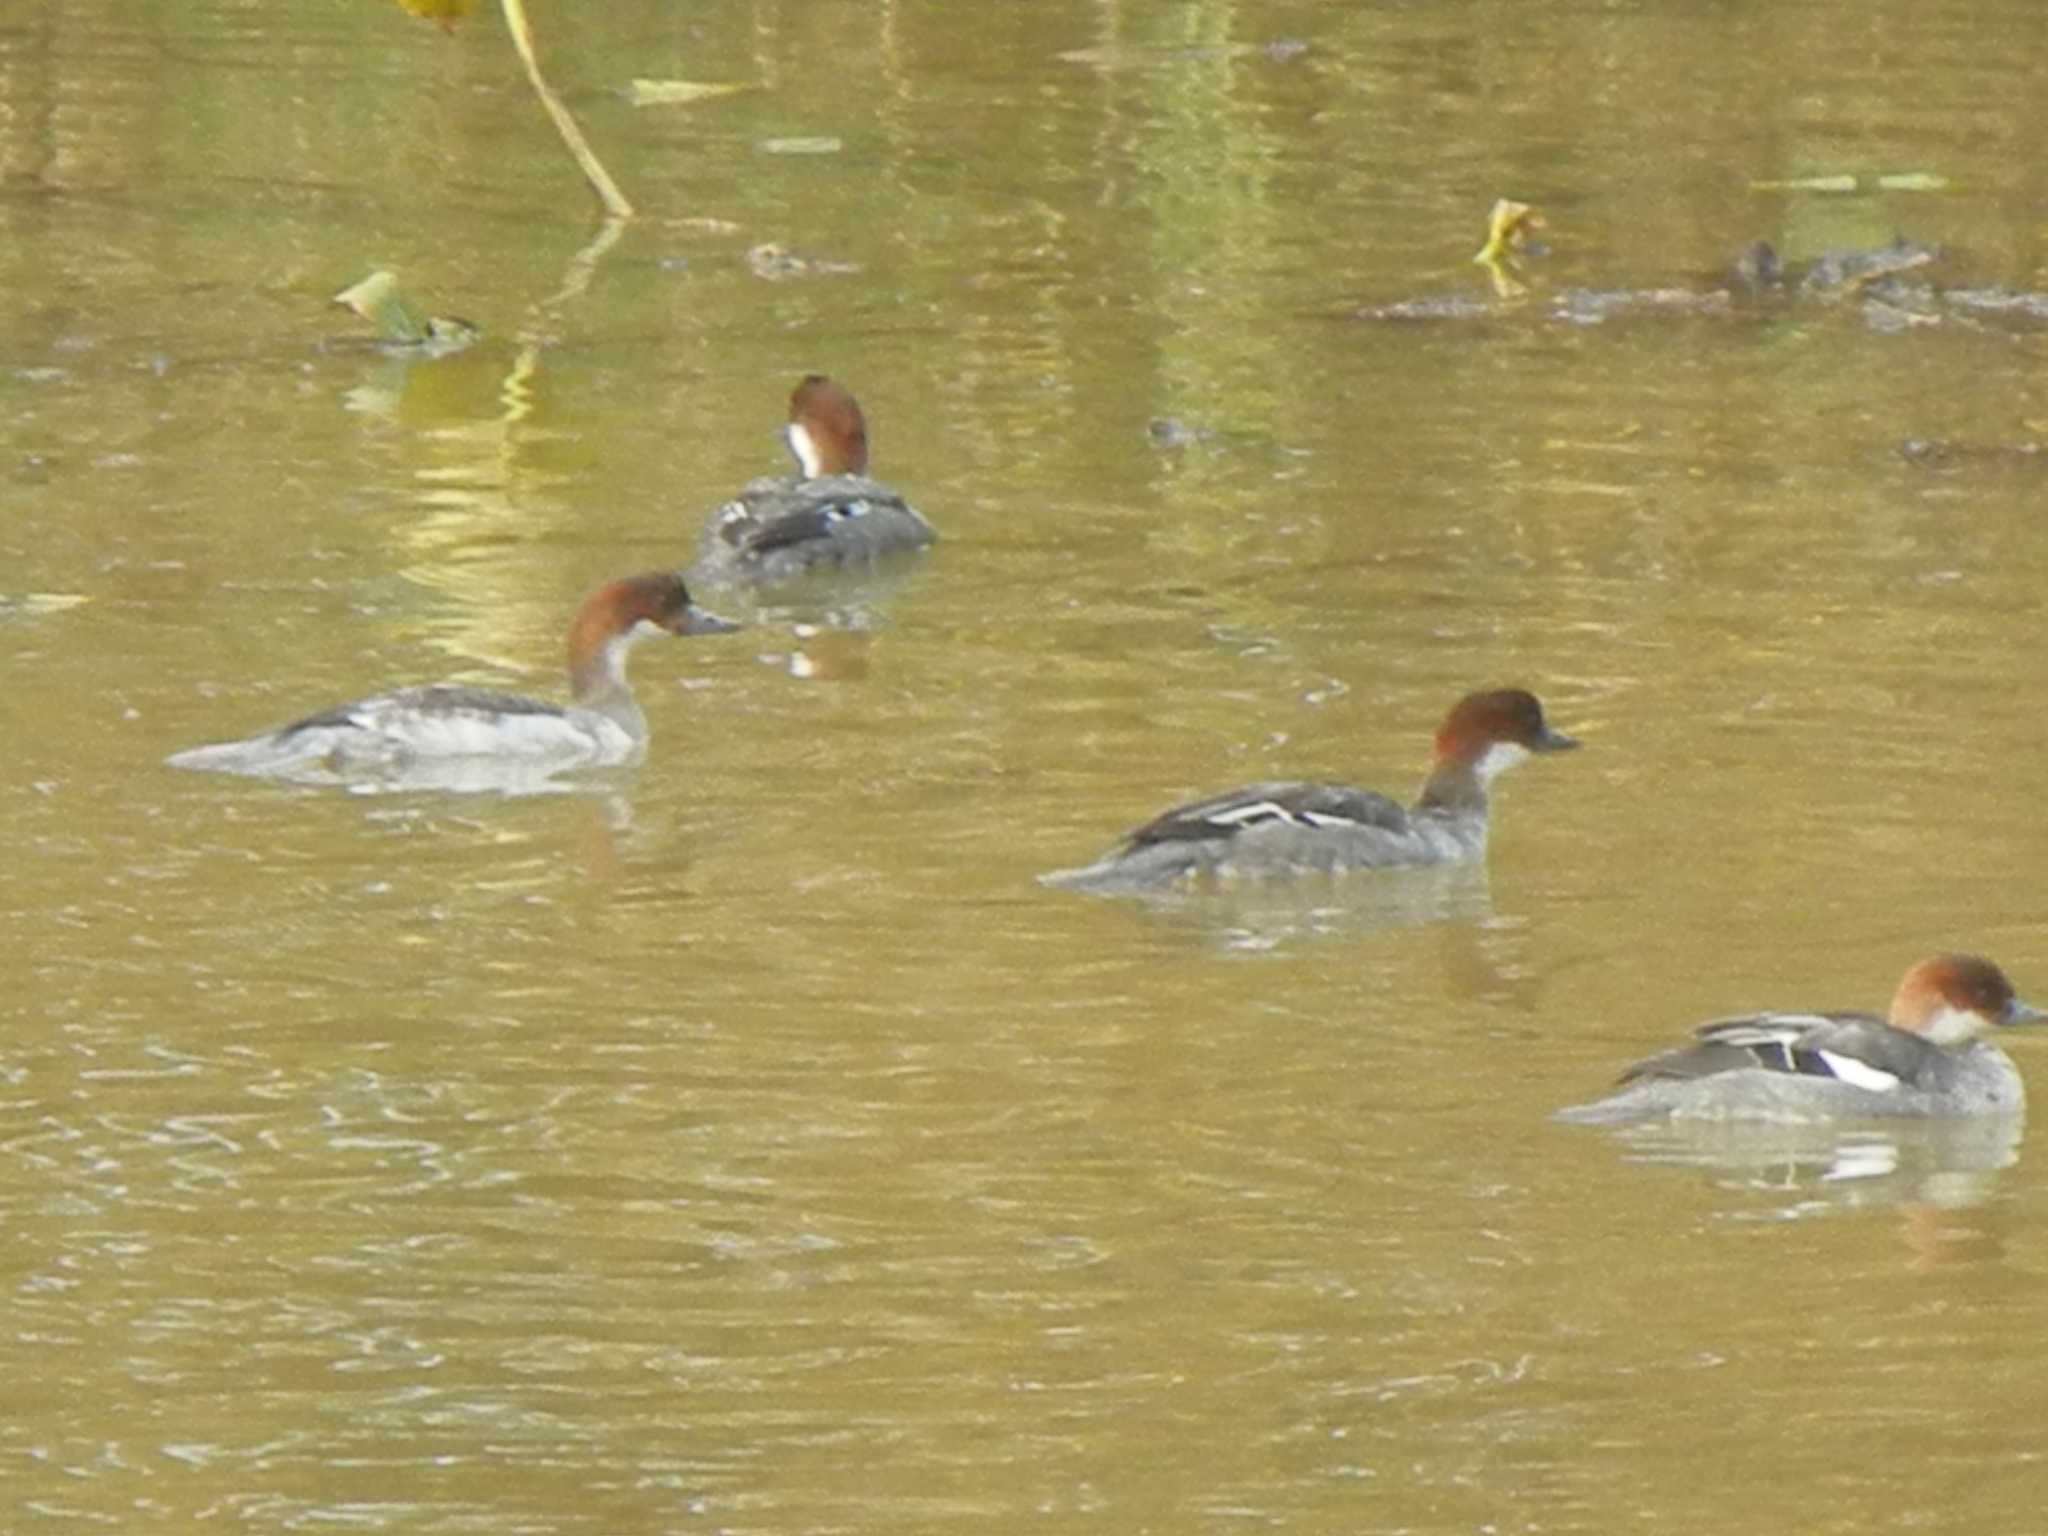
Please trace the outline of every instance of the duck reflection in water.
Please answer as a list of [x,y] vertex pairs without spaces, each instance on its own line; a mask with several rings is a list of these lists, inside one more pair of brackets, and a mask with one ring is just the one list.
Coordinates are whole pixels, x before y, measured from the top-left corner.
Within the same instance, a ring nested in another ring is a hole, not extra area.
[[1227,950],[1253,952],[1275,950],[1298,940],[1361,936],[1435,923],[1453,923],[1479,927],[1494,922],[1487,867],[1483,864],[1448,864],[1379,872],[1367,880],[1340,874],[1311,875],[1284,882],[1240,882],[1182,885],[1133,894],[1129,904],[1152,920],[1183,929],[1211,946]]
[[2000,1174],[2018,1161],[2024,1126],[2022,1115],[2006,1114],[1943,1119],[1825,1124],[1801,1124],[1700,1120],[1640,1122],[1613,1132],[1629,1162],[1697,1168],[1716,1176],[1716,1186],[1727,1198],[1725,1219],[1782,1221],[1895,1210],[1913,1269],[1980,1261],[2003,1252],[2003,1237],[1988,1221]]

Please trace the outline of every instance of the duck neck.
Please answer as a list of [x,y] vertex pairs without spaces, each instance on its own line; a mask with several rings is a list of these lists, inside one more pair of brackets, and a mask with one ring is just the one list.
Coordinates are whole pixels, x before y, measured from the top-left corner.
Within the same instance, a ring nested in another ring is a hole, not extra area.
[[645,719],[626,680],[626,658],[635,637],[631,630],[608,639],[593,653],[578,658],[571,668],[571,693],[577,707],[610,719],[636,741],[645,741],[648,732]]
[[1425,779],[1415,806],[1416,811],[1448,816],[1485,818],[1488,804],[1485,781],[1470,762],[1455,757],[1438,759]]

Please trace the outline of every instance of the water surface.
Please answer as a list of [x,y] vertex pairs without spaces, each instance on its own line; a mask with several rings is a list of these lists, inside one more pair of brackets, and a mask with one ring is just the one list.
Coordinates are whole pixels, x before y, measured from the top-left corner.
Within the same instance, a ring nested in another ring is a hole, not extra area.
[[[377,5],[328,10],[29,0],[0,23],[0,714],[7,726],[0,1192],[14,1263],[0,1357],[0,1440],[17,1528],[495,1531],[1237,1530],[2038,1530],[2048,1180],[2024,1131],[1799,1141],[1585,1135],[1543,1120],[1697,1017],[1758,1005],[1877,1006],[1920,953],[1971,947],[2048,994],[2036,692],[2048,476],[2044,331],[2021,320],[1877,327],[1854,302],[1560,323],[1544,297],[1570,287],[1708,286],[1752,238],[1798,258],[1903,232],[1952,247],[1942,281],[2048,290],[2038,129],[2048,18],[2030,4],[1411,6],[1038,3],[1012,6],[622,3],[536,18],[548,67],[641,214],[610,246],[489,17],[446,37]],[[781,402],[809,369],[846,377],[869,409],[878,461],[944,535],[863,631],[798,637],[785,621],[636,654],[651,759],[602,793],[526,799],[314,793],[164,770],[162,756],[391,683],[446,676],[552,692],[566,614],[601,579],[682,560],[709,508],[776,460]],[[1585,747],[1505,783],[1490,869],[1152,905],[1088,900],[1034,884],[1178,798],[1260,776],[1320,774],[1405,793],[1452,698],[1501,681],[1532,686]],[[1535,201],[1552,221],[1530,299],[1457,324],[1365,321],[1370,305],[1491,290],[1468,258],[1498,194]],[[486,339],[433,362],[381,355],[327,298],[379,263]],[[1902,172],[1945,177],[1946,192],[1758,192],[1757,182]],[[633,76],[742,81],[746,93],[681,109],[628,106]],[[845,270],[768,280],[746,258],[766,242]],[[1935,438],[1969,450],[1932,465],[1899,450]],[[1160,416],[1203,435],[1155,447]]]

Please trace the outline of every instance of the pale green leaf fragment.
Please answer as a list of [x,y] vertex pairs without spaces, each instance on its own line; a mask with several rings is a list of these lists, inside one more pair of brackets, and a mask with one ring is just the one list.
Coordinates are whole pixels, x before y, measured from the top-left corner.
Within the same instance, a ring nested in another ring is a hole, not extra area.
[[32,592],[13,597],[0,597],[0,612],[31,615],[59,612],[83,605],[91,599],[87,595]]
[[376,327],[383,341],[397,346],[417,347],[435,355],[461,350],[475,341],[480,333],[475,324],[457,317],[426,316],[400,292],[394,272],[380,268],[335,296],[333,302],[353,311]]
[[1753,191],[1797,191],[1836,194],[1846,194],[1872,190],[1891,191],[1933,192],[1949,190],[1951,181],[1938,173],[1916,172],[1912,173],[1890,173],[1864,178],[1848,174],[1842,174],[1777,181],[1759,181],[1751,183]]
[[757,147],[764,153],[784,155],[828,155],[840,153],[843,148],[843,140],[835,137],[786,137],[762,140]]
[[630,83],[627,93],[629,104],[636,106],[656,106],[679,105],[736,94],[748,88],[742,83],[704,82],[635,78]]
[[1852,193],[1859,189],[1858,177],[1852,175],[1832,175],[1774,181],[1758,181],[1752,183],[1752,191],[1800,191],[1830,193]]
[[427,320],[400,292],[395,273],[387,269],[377,269],[355,284],[334,296],[333,303],[351,310],[376,327],[385,340],[412,345],[427,341],[429,333]]
[[1054,55],[1058,60],[1105,70],[1146,68],[1178,64],[1215,62],[1260,55],[1282,64],[1306,51],[1307,45],[1298,39],[1284,38],[1265,43],[1244,42],[1207,45],[1152,44],[1133,42],[1107,44],[1065,51]]

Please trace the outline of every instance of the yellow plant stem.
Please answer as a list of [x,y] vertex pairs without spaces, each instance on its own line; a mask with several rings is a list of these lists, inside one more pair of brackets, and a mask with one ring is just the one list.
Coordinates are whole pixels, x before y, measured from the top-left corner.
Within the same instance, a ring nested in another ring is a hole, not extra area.
[[586,178],[613,219],[630,218],[635,211],[590,148],[568,110],[553,93],[541,74],[522,0],[501,0],[503,13],[516,48],[538,96]]

